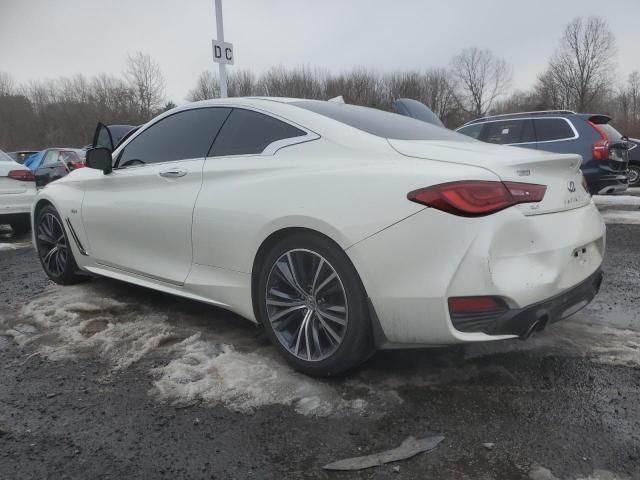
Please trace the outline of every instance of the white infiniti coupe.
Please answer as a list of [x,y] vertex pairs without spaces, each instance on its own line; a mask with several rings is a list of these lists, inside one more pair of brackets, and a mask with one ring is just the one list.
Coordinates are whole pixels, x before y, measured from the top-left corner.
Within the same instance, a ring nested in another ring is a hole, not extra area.
[[442,345],[523,337],[577,311],[594,298],[602,281],[601,266],[605,245],[605,226],[583,183],[580,157],[486,144],[427,123],[374,109],[322,101],[270,98],[232,98],[195,103],[164,113],[139,129],[112,152],[108,132],[96,132],[98,147],[88,152],[87,166],[47,186],[38,195],[32,211],[34,240],[44,270],[55,283],[72,284],[88,273],[106,276],[220,306],[262,325],[277,348],[294,367],[309,374],[330,376],[363,362],[377,348]]

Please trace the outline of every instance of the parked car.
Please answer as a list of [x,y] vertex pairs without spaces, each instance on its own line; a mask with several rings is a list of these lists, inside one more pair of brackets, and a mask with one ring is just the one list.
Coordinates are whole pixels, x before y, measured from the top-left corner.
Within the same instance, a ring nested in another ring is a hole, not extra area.
[[35,179],[33,173],[27,168],[17,162],[0,150],[0,224],[10,224],[15,233],[19,234],[28,232],[31,226],[30,217],[31,207],[36,195]]
[[581,155],[583,159],[581,167],[590,190],[591,194],[605,194],[627,190],[628,142],[610,123],[611,117],[604,115],[582,114],[564,110],[549,111],[527,112],[486,117],[471,121],[456,129],[458,132],[485,142],[524,147],[558,153],[573,153]]
[[40,190],[33,211],[36,245],[43,269],[54,282],[67,285],[81,280],[83,272],[107,276],[216,305],[261,324],[278,350],[297,369],[313,375],[333,375],[363,362],[377,348],[454,344],[525,337],[577,311],[593,299],[601,283],[605,225],[582,182],[579,155],[544,154],[531,150],[487,144],[430,124],[390,112],[326,101],[267,98],[230,98],[193,103],[169,111],[147,123],[114,150],[97,147],[87,152],[87,165]]
[[49,148],[37,153],[29,158],[24,164],[34,172],[37,187],[42,187],[65,176],[71,171],[84,167],[84,161],[85,151],[73,148]]
[[640,140],[638,139],[630,138],[629,141],[632,145],[629,151],[628,179],[630,187],[640,187]]
[[20,164],[24,164],[27,159],[32,155],[38,153],[37,151],[33,151],[26,150],[22,151],[8,152],[7,155]]

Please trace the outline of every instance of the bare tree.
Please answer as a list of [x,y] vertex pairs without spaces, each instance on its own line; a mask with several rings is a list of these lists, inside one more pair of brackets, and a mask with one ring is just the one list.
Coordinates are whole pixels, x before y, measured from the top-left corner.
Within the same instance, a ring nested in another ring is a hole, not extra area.
[[434,113],[446,124],[457,115],[458,111],[455,93],[453,89],[453,82],[450,74],[445,68],[436,68],[425,71],[425,96],[424,103],[429,106]]
[[14,79],[10,74],[6,72],[0,71],[0,97],[10,95],[14,93]]
[[159,66],[149,55],[141,52],[136,53],[128,56],[126,64],[125,77],[130,87],[134,92],[140,115],[143,120],[147,120],[152,116],[154,112],[161,108],[165,97],[165,81]]
[[454,56],[451,62],[451,73],[455,83],[456,97],[460,106],[466,113],[475,117],[486,115],[496,100],[506,93],[511,81],[511,69],[505,60],[494,56],[489,50],[473,47],[462,50],[458,55]]
[[324,75],[317,70],[312,70],[306,67],[301,67],[288,70],[281,66],[270,69],[262,75],[257,84],[257,89],[261,94],[269,96],[277,96],[307,98],[315,99],[324,97],[325,89]]
[[238,71],[233,71],[228,77],[228,93],[230,97],[248,96],[258,94],[258,88],[255,75],[250,70],[240,70]]
[[562,108],[571,108],[581,111],[590,110],[599,99],[606,94],[612,83],[613,61],[615,50],[615,37],[605,21],[596,17],[591,17],[586,20],[577,17],[567,25],[560,46],[551,59],[547,70],[541,80],[545,85],[545,89],[558,95],[557,100]]
[[439,68],[432,68],[423,73],[419,71],[398,72],[385,76],[385,81],[390,101],[402,97],[414,99],[426,104],[442,121],[456,124],[458,109],[449,72],[445,69]]
[[388,110],[390,109],[390,100],[387,87],[382,77],[378,74],[364,68],[359,68],[347,73],[344,73],[334,77],[332,76],[326,79],[326,96],[329,98],[341,95],[347,103],[366,106]]
[[220,97],[220,86],[218,78],[211,71],[207,70],[200,74],[196,82],[196,86],[191,90],[189,92],[186,99],[193,102]]

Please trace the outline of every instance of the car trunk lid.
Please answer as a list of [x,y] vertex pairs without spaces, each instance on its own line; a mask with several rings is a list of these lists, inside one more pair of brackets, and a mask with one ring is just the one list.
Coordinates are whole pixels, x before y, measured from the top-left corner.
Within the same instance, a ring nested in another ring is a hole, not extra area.
[[466,142],[401,140],[389,139],[391,146],[399,153],[409,157],[481,167],[492,172],[505,182],[514,182],[543,185],[547,187],[544,199],[538,203],[525,203],[515,206],[526,215],[543,214],[573,209],[586,205],[591,201],[590,196],[582,184],[582,175],[580,171],[581,159],[580,155],[548,153],[529,149],[488,144],[477,141]]

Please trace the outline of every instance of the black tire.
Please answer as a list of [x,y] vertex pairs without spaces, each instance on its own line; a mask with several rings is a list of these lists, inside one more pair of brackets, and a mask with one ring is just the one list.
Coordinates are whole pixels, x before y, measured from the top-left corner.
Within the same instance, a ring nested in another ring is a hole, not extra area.
[[[365,289],[354,267],[344,252],[330,240],[318,235],[297,232],[277,243],[266,255],[258,272],[257,291],[254,292],[257,317],[271,341],[291,365],[298,371],[315,376],[331,376],[350,370],[365,361],[375,351]],[[290,289],[285,302],[312,302],[311,306],[300,306],[301,312],[294,311],[276,322],[286,323],[289,330],[296,328],[292,325],[300,324],[299,338],[308,312],[306,334],[306,355],[318,355],[315,359],[303,358],[286,346],[285,329],[279,328],[277,333],[271,319],[280,316],[272,312],[274,308],[288,309],[288,306],[273,307],[273,292],[283,295],[282,291],[292,285],[283,281],[285,277],[276,264],[286,262],[288,251],[300,268],[301,278],[299,285],[306,285],[303,292],[309,294],[306,300],[300,290]],[[343,315],[334,311],[343,308],[346,325],[333,324],[325,314]],[[324,279],[336,276],[326,287],[314,288],[322,270]],[[339,307],[325,302],[327,297],[345,299],[344,307]],[[326,328],[329,323],[333,334],[340,331],[341,341],[337,341]],[[312,285],[301,280],[310,279],[312,271],[317,272]],[[305,272],[304,265],[312,265],[317,256],[319,262]],[[279,290],[274,290],[273,281],[280,281]],[[328,346],[325,350],[326,358],[322,356],[322,344]],[[271,306],[266,305],[269,296]]]
[[[53,206],[47,205],[38,212],[35,224],[35,240],[39,258],[44,271],[51,280],[58,284],[69,285],[82,282],[86,278],[78,274],[79,270],[70,247],[70,241],[64,228],[62,220]],[[50,252],[57,248],[56,254]]]
[[31,228],[30,215],[26,215],[22,218],[12,221],[10,225],[16,235],[22,235],[30,232]]
[[640,187],[640,165],[632,164],[631,163],[628,167],[629,173],[629,187]]

